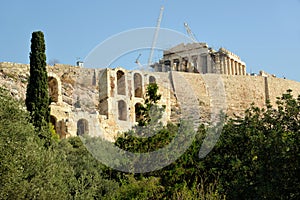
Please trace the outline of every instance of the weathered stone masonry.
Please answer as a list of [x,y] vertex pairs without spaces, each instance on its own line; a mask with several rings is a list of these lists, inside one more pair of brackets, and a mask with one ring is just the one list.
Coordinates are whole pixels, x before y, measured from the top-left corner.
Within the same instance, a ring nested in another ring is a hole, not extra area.
[[[156,82],[159,87],[159,93],[162,94],[161,105],[166,105],[166,110],[163,121],[176,121],[181,114],[180,107],[184,105],[199,109],[200,119],[193,119],[199,122],[207,122],[210,118],[210,113],[214,107],[222,106],[225,98],[226,108],[226,113],[232,117],[234,113],[241,115],[253,102],[260,107],[264,107],[267,99],[268,99],[274,104],[277,98],[288,89],[292,89],[295,96],[300,95],[300,82],[277,78],[270,76],[257,76],[207,73],[206,74],[179,72],[153,72],[129,71],[122,68],[108,69],[89,69],[65,65],[57,65],[55,66],[48,66],[49,93],[52,99],[51,108],[51,121],[54,125],[57,132],[62,137],[66,137],[86,134],[103,137],[112,142],[119,132],[125,131],[131,128],[135,123],[135,109],[137,104],[142,104],[145,93],[146,86],[151,82]],[[26,83],[29,73],[29,65],[10,63],[0,63],[0,84],[10,90],[13,96],[20,99],[25,99]],[[222,80],[224,87],[225,94],[218,99],[218,94],[214,89],[214,80]],[[191,101],[188,97],[191,92],[196,97],[196,101]],[[175,99],[180,94],[188,98]],[[176,86],[177,91],[174,91],[172,84]],[[179,86],[185,81],[184,87]]]

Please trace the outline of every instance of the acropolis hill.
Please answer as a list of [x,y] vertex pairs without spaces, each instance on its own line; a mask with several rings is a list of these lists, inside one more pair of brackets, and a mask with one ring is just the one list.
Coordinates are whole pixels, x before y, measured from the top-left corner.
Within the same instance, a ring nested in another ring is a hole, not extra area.
[[[154,71],[126,70],[120,67],[114,68],[90,69],[82,67],[58,64],[47,66],[49,91],[52,101],[51,106],[51,121],[54,125],[57,132],[62,138],[72,136],[87,134],[94,136],[100,136],[112,142],[118,133],[131,129],[135,123],[135,105],[143,103],[147,85],[152,82],[156,82],[159,87],[159,92],[162,96],[160,104],[167,106],[162,121],[177,122],[182,113],[182,106],[189,108],[188,112],[191,116],[196,111],[201,115],[193,120],[197,123],[201,122],[210,123],[210,113],[215,109],[223,110],[228,116],[241,115],[253,103],[259,107],[265,107],[267,99],[274,105],[277,98],[289,89],[293,91],[294,96],[300,95],[300,82],[278,78],[263,72],[256,76],[252,76],[246,73],[246,64],[236,55],[222,48],[218,51],[210,50],[204,43],[200,43],[195,46],[187,45],[179,45],[171,50],[177,53],[164,52],[164,57],[160,62],[153,65]],[[3,62],[0,65],[0,85],[9,89],[12,95],[20,99],[25,99],[26,86],[29,73],[29,64],[23,64]],[[187,52],[193,50],[193,54]]]

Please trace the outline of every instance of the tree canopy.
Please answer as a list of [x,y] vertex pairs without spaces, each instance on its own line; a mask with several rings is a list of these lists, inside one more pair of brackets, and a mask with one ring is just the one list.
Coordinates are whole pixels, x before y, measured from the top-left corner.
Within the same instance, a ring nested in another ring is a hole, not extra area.
[[[46,57],[45,50],[46,50],[43,32],[37,31],[32,33],[31,43],[30,62],[30,72],[29,81],[27,86],[26,99],[26,105],[27,109],[30,113],[31,117],[31,121],[36,128],[40,130],[44,129],[49,129],[48,125],[50,120],[49,98],[48,89],[48,80],[46,66]],[[50,133],[44,131],[45,135],[39,135],[41,138],[48,139],[48,144],[51,137]]]
[[[201,159],[197,157],[208,127],[201,125],[192,144],[187,150],[177,161],[162,169],[142,174],[133,174],[120,172],[105,166],[95,159],[87,150],[78,136],[51,143],[49,148],[44,147],[43,138],[37,136],[46,130],[37,130],[30,122],[30,115],[24,108],[24,103],[14,100],[8,92],[0,88],[0,199],[300,199],[299,173],[300,155],[300,97],[294,98],[290,90],[280,97],[274,106],[268,104],[264,109],[253,106],[246,111],[243,117],[228,120],[214,149],[205,157]],[[178,131],[179,124],[168,124],[151,137],[145,138],[137,138],[127,132],[114,143],[121,148],[132,152],[139,153],[154,151],[168,145]],[[92,141],[100,138],[88,138]]]

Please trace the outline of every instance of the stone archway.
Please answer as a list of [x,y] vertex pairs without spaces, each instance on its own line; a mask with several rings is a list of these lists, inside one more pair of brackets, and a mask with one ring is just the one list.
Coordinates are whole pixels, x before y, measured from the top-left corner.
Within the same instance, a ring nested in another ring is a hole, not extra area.
[[52,77],[48,77],[48,89],[50,100],[50,102],[54,102],[57,103],[58,101],[58,82],[56,78]]
[[142,78],[141,74],[137,73],[135,73],[134,76],[134,96],[140,98],[144,97],[143,96],[142,85]]
[[61,81],[59,77],[54,73],[53,72],[49,72],[48,75],[48,87],[49,97],[51,98],[51,102],[57,103],[61,103],[62,102],[61,87]]
[[127,121],[127,106],[125,101],[124,100],[120,100],[119,102],[118,100],[118,120]]
[[142,108],[142,104],[140,103],[136,103],[135,106],[135,122],[137,122],[142,119],[141,110],[140,109]]
[[85,119],[79,119],[77,123],[77,134],[78,136],[82,136],[86,134],[88,134],[89,130],[89,125],[87,120]]

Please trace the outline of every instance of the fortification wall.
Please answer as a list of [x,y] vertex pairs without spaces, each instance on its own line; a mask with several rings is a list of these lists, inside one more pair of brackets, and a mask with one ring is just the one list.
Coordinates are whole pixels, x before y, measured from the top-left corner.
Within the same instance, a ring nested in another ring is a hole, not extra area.
[[267,79],[268,81],[269,93],[269,97],[272,105],[275,105],[276,99],[277,101],[276,97],[279,97],[289,89],[293,90],[292,91],[293,96],[296,97],[300,95],[300,82],[284,79],[272,77],[268,77]]
[[[266,104],[266,100],[269,99],[271,103],[274,107],[277,97],[281,97],[284,92],[285,94],[288,89],[290,89],[294,92],[291,93],[296,97],[300,94],[300,82],[284,79],[272,77],[252,76],[240,76],[224,75],[220,75],[222,79],[226,96],[227,115],[232,116],[235,114],[238,115],[242,115],[247,108],[249,108],[252,103],[254,103],[254,105],[263,108]],[[208,113],[212,110],[211,102],[212,100],[209,92],[207,83],[205,81],[206,77],[211,76],[210,74],[202,74],[184,73],[180,73],[189,83],[194,92],[197,97],[200,111],[204,119],[208,119],[209,117]]]
[[229,116],[233,116],[233,114],[242,115],[247,108],[249,108],[252,103],[259,107],[263,107],[265,104],[265,91],[264,78],[257,76],[226,76],[226,75],[222,77],[224,83],[226,94],[226,104],[228,105],[227,109],[227,113]]

